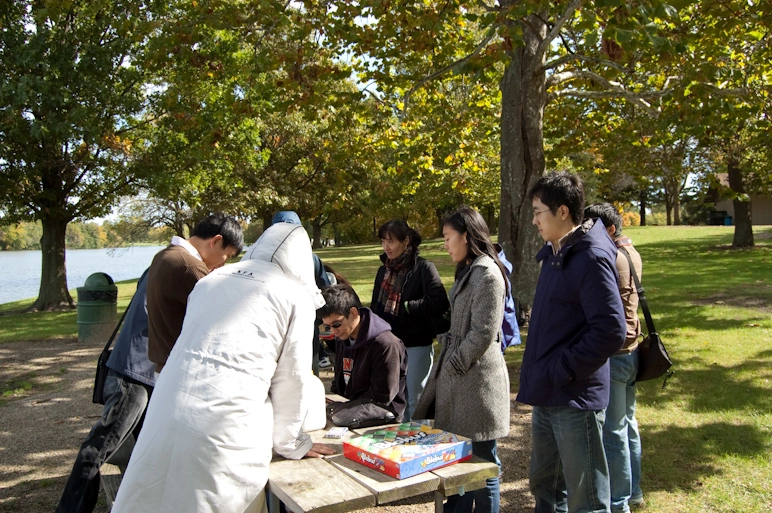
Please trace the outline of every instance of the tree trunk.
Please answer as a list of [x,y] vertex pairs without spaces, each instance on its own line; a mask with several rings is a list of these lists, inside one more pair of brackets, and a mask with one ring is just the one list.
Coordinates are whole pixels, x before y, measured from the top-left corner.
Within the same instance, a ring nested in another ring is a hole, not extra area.
[[335,245],[336,247],[340,247],[343,245],[340,232],[336,223],[333,223],[332,226],[334,237]]
[[498,233],[498,228],[495,224],[495,208],[491,205],[487,205],[484,209],[486,222],[488,226],[491,235]]
[[70,309],[74,307],[74,302],[68,291],[66,276],[65,257],[65,237],[68,220],[48,217],[42,220],[42,235],[40,240],[42,259],[42,268],[39,295],[37,299],[30,309],[36,311]]
[[267,230],[271,225],[272,224],[273,214],[269,213],[264,213],[262,217],[263,229],[263,231]]
[[641,191],[640,198],[640,226],[646,226],[646,217],[647,197],[647,193],[645,189]]
[[674,195],[673,202],[673,221],[674,225],[681,225],[680,218],[680,191]]
[[751,207],[750,198],[745,192],[742,174],[739,163],[739,158],[732,154],[727,160],[728,168],[728,177],[730,188],[736,194],[733,200],[734,212],[734,220],[735,227],[732,247],[738,248],[755,247],[752,226]]
[[534,257],[543,244],[532,224],[532,208],[526,192],[544,174],[545,166],[543,143],[543,114],[546,101],[546,75],[540,68],[544,65],[543,58],[536,55],[539,40],[546,37],[547,29],[541,19],[546,19],[546,12],[541,17],[533,15],[528,18],[528,25],[541,31],[539,39],[527,28],[523,34],[524,45],[515,45],[500,85],[502,96],[501,131],[501,207],[499,225],[499,242],[513,265],[513,272],[511,278],[513,296],[518,306],[518,317],[525,320],[529,318],[539,273],[539,267]]
[[185,223],[182,219],[177,216],[178,217],[175,217],[173,229],[176,235],[180,237],[185,237]]
[[314,220],[312,223],[312,234],[313,240],[312,245],[312,249],[322,249],[321,239],[322,223],[318,220]]

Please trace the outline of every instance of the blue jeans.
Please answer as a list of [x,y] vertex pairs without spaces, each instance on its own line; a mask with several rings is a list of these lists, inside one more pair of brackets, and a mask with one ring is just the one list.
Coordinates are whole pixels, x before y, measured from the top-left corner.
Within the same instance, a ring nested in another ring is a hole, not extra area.
[[426,346],[407,347],[408,361],[408,368],[406,378],[407,407],[404,414],[403,423],[411,420],[412,414],[426,385],[433,362],[433,345]]
[[[500,477],[486,479],[486,488],[481,489],[466,493],[463,495],[453,495],[449,497],[443,508],[444,513],[470,513],[473,511],[476,513],[498,513],[500,505]],[[490,441],[472,442],[472,453],[477,456],[490,462],[495,463],[499,466],[499,476],[501,475],[501,462],[497,454],[497,443],[495,439]]]
[[532,414],[532,449],[530,471],[530,489],[535,499],[535,513],[608,513],[610,509],[610,496],[609,473],[603,445],[602,435],[604,410],[581,410],[569,407],[534,407]]
[[609,405],[606,410],[606,419],[603,430],[604,445],[610,472],[611,498],[611,512],[626,513],[630,511],[628,502],[631,498],[640,502],[643,497],[640,486],[641,464],[641,445],[637,421],[635,417],[636,399],[636,389],[635,380],[638,369],[638,350],[629,354],[613,356],[610,360],[610,370],[611,384]]
[[130,434],[138,435],[152,388],[126,379],[122,375],[110,370],[104,384],[105,404],[102,416],[93,427],[80,449],[56,511],[56,513],[91,513],[94,509],[99,494],[100,476],[99,472],[101,465],[117,451]]

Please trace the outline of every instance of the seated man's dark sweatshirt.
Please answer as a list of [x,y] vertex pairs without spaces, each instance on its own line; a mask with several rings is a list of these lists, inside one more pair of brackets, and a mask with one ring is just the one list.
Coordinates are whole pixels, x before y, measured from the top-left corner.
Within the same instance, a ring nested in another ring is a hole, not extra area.
[[395,415],[397,422],[401,422],[406,406],[406,395],[405,388],[407,365],[407,354],[403,343],[390,330],[390,325],[367,308],[359,308],[361,318],[359,331],[353,346],[348,340],[336,341],[336,355],[335,374],[331,389],[332,393],[340,394],[350,400],[368,398],[392,411]]

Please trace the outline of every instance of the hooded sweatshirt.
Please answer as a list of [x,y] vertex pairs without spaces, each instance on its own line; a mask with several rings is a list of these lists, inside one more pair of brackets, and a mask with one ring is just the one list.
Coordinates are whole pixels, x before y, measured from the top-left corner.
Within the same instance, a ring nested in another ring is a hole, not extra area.
[[308,235],[301,226],[281,222],[267,229],[254,246],[250,247],[241,262],[218,268],[197,283],[188,300],[182,331],[157,382],[141,432],[112,510],[116,513],[185,512],[210,513],[231,512],[254,513],[261,511],[272,450],[287,458],[302,459],[314,442],[301,430],[313,395],[304,377],[311,375],[311,336],[315,310],[325,303],[315,283]]
[[360,328],[353,346],[346,341],[338,341],[336,345],[338,349],[336,355],[335,376],[330,390],[352,400],[362,398],[369,398],[374,402],[391,410],[395,415],[397,422],[402,420],[406,404],[405,383],[407,368],[407,355],[404,345],[390,330],[390,325],[367,308],[360,308]]

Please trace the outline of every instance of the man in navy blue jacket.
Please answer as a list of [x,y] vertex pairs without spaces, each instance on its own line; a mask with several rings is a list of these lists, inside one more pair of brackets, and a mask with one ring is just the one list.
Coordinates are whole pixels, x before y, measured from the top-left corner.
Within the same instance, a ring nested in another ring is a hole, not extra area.
[[565,173],[552,173],[539,179],[529,192],[533,210],[533,223],[546,243],[536,256],[541,265],[522,365],[518,401],[532,405],[532,449],[530,473],[530,487],[536,502],[535,513],[560,511],[577,512],[610,512],[609,472],[603,446],[602,429],[605,408],[608,404],[610,383],[608,359],[618,351],[625,340],[626,328],[624,312],[617,284],[616,249],[600,221],[583,222],[584,194],[582,182],[577,176]]
[[100,481],[99,469],[121,446],[132,433],[137,437],[139,433],[146,408],[155,383],[155,364],[148,359],[148,318],[145,304],[147,279],[147,270],[138,281],[137,288],[107,364],[109,370],[104,386],[105,404],[101,418],[95,424],[81,447],[55,513],[89,513],[93,511],[98,497]]

